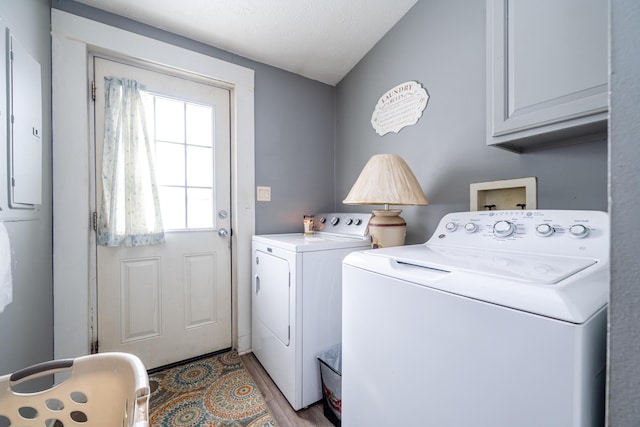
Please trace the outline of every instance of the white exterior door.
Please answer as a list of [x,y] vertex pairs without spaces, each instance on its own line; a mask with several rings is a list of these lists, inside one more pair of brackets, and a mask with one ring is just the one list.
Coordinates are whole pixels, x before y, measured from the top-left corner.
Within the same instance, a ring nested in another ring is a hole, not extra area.
[[157,175],[166,240],[163,244],[135,247],[115,247],[97,246],[97,333],[99,352],[124,351],[138,355],[149,369],[230,347],[231,339],[230,173],[230,125],[229,90],[180,76],[175,76],[96,57],[94,62],[96,90],[95,106],[96,162],[96,204],[100,203],[105,100],[104,91],[104,77],[123,77],[136,80],[145,87],[145,108],[148,119],[150,138],[155,146]]

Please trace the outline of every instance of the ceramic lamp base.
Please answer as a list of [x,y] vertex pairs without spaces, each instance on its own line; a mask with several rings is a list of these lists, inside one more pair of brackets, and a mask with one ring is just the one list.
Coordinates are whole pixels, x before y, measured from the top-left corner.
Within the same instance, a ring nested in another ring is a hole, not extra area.
[[404,245],[406,233],[406,222],[399,216],[402,211],[401,209],[393,209],[389,210],[372,210],[373,216],[370,220],[369,225],[369,231],[372,239],[371,248],[380,248]]

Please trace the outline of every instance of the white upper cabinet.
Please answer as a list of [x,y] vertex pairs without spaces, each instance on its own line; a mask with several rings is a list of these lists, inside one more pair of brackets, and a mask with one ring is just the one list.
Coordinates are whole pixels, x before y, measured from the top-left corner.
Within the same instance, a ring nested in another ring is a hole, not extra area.
[[574,142],[605,132],[608,106],[608,0],[487,0],[487,143],[518,151],[533,147]]

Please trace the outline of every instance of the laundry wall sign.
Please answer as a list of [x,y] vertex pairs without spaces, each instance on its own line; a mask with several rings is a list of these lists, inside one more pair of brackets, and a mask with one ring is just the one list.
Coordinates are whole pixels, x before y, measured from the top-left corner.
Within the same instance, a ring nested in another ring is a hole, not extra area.
[[398,85],[388,91],[380,97],[374,109],[371,119],[371,123],[377,134],[382,136],[389,132],[398,132],[403,128],[407,126],[416,124],[422,115],[423,111],[426,107],[429,97],[427,91],[423,88],[421,84],[415,81],[409,81]]

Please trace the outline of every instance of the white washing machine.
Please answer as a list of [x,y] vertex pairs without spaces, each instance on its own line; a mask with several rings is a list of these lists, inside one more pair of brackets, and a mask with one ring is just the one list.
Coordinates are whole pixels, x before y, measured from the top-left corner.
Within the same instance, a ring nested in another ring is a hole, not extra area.
[[298,410],[321,399],[322,391],[317,356],[341,341],[341,271],[343,258],[352,251],[365,249],[371,246],[367,225],[372,214],[330,213],[315,216],[315,234],[307,236],[302,233],[265,235],[254,236],[252,241],[253,261],[252,305],[252,348],[255,355],[294,409]]
[[607,213],[592,211],[553,211],[535,210],[448,213],[441,221],[432,237],[424,244],[364,251],[348,255],[343,262],[342,425],[346,427],[399,425],[451,427],[604,427],[604,406],[609,250],[609,226]]

